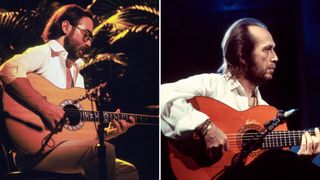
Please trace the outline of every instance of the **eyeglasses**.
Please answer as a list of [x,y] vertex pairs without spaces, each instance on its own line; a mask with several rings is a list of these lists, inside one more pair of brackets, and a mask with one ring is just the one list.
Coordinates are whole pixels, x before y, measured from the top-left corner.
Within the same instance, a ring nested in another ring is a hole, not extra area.
[[93,36],[91,31],[82,29],[76,26],[73,26],[76,28],[82,32],[83,32],[83,41],[86,42],[90,40],[92,43],[93,39]]

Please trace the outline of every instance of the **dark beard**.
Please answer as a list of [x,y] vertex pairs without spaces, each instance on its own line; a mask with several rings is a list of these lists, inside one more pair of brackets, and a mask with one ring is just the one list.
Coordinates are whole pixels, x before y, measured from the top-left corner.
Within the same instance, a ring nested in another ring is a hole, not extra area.
[[68,35],[65,37],[64,42],[64,47],[65,49],[68,53],[68,58],[74,60],[78,59],[79,57],[80,59],[80,56],[75,45],[75,43],[73,39],[72,38],[73,33],[74,31],[72,32]]
[[250,59],[247,67],[246,72],[247,79],[257,85],[260,85],[268,81],[264,76],[266,72],[263,71],[263,69],[259,68],[256,63],[253,59]]

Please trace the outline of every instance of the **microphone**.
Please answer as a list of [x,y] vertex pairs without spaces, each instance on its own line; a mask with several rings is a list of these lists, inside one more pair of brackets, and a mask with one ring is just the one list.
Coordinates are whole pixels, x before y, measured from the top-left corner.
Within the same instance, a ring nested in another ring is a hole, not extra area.
[[281,120],[281,121],[291,116],[296,113],[299,109],[292,109],[287,111],[281,110],[280,109],[277,113],[276,118]]
[[287,118],[291,116],[297,112],[299,110],[297,109],[292,109],[287,111],[281,110],[279,110],[276,115],[276,118],[272,120],[265,123],[264,126],[265,128],[269,130],[273,129],[277,126],[286,122]]

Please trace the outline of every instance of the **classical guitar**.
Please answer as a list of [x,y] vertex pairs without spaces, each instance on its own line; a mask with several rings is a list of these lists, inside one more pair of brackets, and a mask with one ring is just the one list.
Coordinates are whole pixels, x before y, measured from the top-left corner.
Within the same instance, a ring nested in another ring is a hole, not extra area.
[[[229,150],[225,152],[222,156],[212,162],[207,162],[203,150],[203,142],[198,136],[194,135],[190,139],[178,140],[168,139],[169,159],[173,172],[177,179],[189,180],[198,179],[215,179],[219,177],[226,167],[230,166],[235,155],[240,152],[246,143],[259,137],[264,130],[263,124],[275,118],[277,113],[277,109],[271,106],[263,105],[257,106],[244,111],[238,111],[217,100],[205,97],[194,97],[188,101],[192,104],[194,108],[208,115],[214,124],[222,130],[227,135],[229,143]],[[261,146],[249,154],[244,163],[247,164],[253,160],[264,149],[278,147],[287,147],[301,144],[300,143],[302,134],[306,131],[288,131],[286,125],[282,124],[264,138]]]
[[[5,123],[10,137],[16,147],[26,152],[32,153],[36,153],[40,151],[44,152],[49,150],[63,141],[74,139],[93,139],[97,138],[96,127],[98,121],[99,113],[95,109],[91,101],[85,98],[86,90],[81,88],[62,89],[58,88],[48,81],[40,76],[32,73],[27,75],[33,87],[45,98],[50,102],[61,106],[65,112],[65,122],[61,128],[61,132],[53,133],[47,129],[42,118],[34,111],[10,93],[10,91],[5,90],[2,97]],[[155,125],[159,124],[159,120],[158,116],[137,114],[121,113],[107,112],[103,112],[104,122],[108,122],[113,119],[119,119],[128,120],[130,116],[136,118],[136,124],[151,125]]]

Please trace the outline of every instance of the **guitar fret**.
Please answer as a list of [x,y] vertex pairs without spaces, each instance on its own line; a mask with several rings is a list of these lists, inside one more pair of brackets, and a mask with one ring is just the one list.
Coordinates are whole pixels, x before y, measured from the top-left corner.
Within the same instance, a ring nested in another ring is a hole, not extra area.
[[297,145],[300,141],[300,136],[299,138],[300,134],[299,136],[300,132],[301,131],[294,131],[296,132],[294,138],[295,136],[295,144],[293,145]]
[[300,144],[302,135],[306,132],[304,131],[298,131],[297,142],[298,143],[295,145],[299,145]]
[[88,120],[91,121],[92,121],[92,112],[87,112],[88,114]]
[[[103,112],[103,117],[105,122],[107,120],[108,120],[107,115],[107,113],[105,112]],[[108,122],[108,121],[107,121],[107,122]]]
[[86,120],[90,121],[88,120],[90,120],[89,113],[88,111],[84,111],[85,113]]
[[286,146],[287,142],[286,132],[285,131],[281,131],[282,136],[281,134],[282,138],[282,144],[281,145],[282,147]]
[[265,148],[268,148],[270,145],[270,135],[267,135],[265,141]]
[[286,131],[282,131],[283,133],[284,145],[283,143],[284,148],[286,146],[288,146],[287,132]]
[[[103,117],[105,122],[109,122],[114,119],[117,120],[121,119],[127,121],[129,121],[130,116],[131,117],[135,118],[137,124],[150,124],[150,125],[154,124],[154,125],[158,124],[158,117],[154,115],[141,115],[133,114],[121,113],[107,112],[103,111]],[[95,111],[93,111],[79,110],[80,114],[80,119],[86,121],[98,121],[99,119],[99,112]]]
[[294,147],[297,143],[296,142],[296,134],[297,134],[295,130],[293,132],[292,130],[293,143]]
[[86,115],[87,121],[90,121],[90,112],[88,111],[86,111]]
[[269,139],[268,137],[268,146],[266,147],[272,147],[272,136],[268,135]]
[[273,135],[273,139],[275,139],[275,147],[278,147],[280,144],[279,138],[278,138],[280,133],[277,131],[276,130],[274,137]]
[[[275,137],[273,137],[275,139],[275,143],[277,148],[279,146],[279,143],[278,143],[279,142],[279,138],[277,138],[279,133],[276,132],[275,134]],[[276,137],[276,138],[275,137]]]
[[282,137],[285,137],[283,135],[283,131],[280,131],[279,135],[280,134],[279,142],[280,140],[280,145],[282,148],[283,144],[283,140]]
[[291,132],[291,137],[292,141],[291,139],[292,146],[296,145],[295,138],[295,134],[296,134],[294,130],[292,131]]
[[291,137],[290,132],[292,131],[289,131],[287,132],[288,136],[288,144],[286,145],[291,146],[291,139],[290,135]]
[[269,139],[268,134],[264,140],[263,145],[262,143],[262,148],[267,148],[268,146],[268,141]]
[[273,141],[275,141],[273,137],[272,139],[272,146],[274,147],[275,146],[275,142]]
[[274,139],[274,147],[278,147],[278,138],[276,137],[279,137],[279,133],[276,131],[275,130],[273,137],[272,135],[272,139]]
[[86,112],[85,111],[82,111],[81,115],[82,113],[82,118],[85,120],[87,120]]
[[[276,147],[280,146],[280,139],[279,138],[275,138],[276,140]],[[281,133],[276,133],[279,134]]]
[[296,145],[300,144],[301,140],[301,138],[302,134],[306,131],[297,131],[298,133],[297,134],[299,135],[296,135],[297,140],[296,138],[296,140],[297,144],[294,145]]
[[269,137],[267,139],[267,143],[268,141],[267,146],[268,147],[272,146],[271,145],[271,141],[270,143],[271,140],[270,137],[271,139],[270,135],[268,135]]
[[108,123],[110,121],[109,114],[110,113],[104,112],[104,117],[107,121]]
[[287,131],[286,135],[287,133],[287,146],[291,146],[291,142],[290,131]]
[[[295,135],[293,135],[293,139],[294,141],[293,145],[296,146],[297,144]],[[295,134],[295,131],[293,131],[294,133],[292,134]]]

